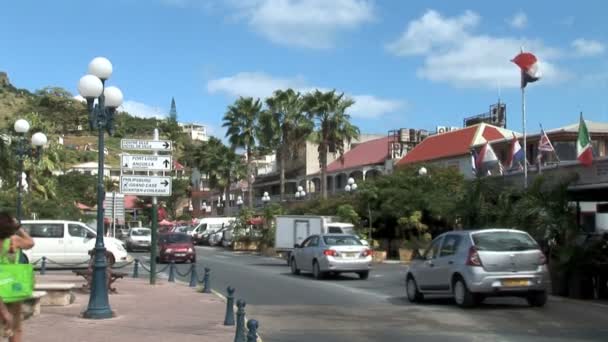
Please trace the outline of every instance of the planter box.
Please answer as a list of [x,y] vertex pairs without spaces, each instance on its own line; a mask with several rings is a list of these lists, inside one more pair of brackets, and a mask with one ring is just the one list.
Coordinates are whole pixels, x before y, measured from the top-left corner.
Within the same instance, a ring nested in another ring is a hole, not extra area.
[[271,257],[275,257],[277,254],[275,249],[271,247],[265,247],[267,248],[263,248],[261,253],[262,253],[263,256]]
[[258,243],[254,242],[234,242],[233,245],[233,250],[238,251],[257,251],[258,249]]
[[373,251],[372,258],[373,262],[382,262],[386,260],[387,256],[387,252],[385,251]]
[[404,248],[399,248],[399,259],[404,263],[408,263],[411,261],[413,253],[413,251],[412,249]]

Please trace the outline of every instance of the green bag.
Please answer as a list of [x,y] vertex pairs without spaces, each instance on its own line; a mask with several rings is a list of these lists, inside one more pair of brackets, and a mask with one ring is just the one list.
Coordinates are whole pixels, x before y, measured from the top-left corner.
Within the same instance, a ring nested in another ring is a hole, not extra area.
[[2,244],[2,250],[0,254],[0,299],[6,303],[10,303],[19,302],[32,297],[34,286],[34,273],[32,264],[19,264],[21,250],[18,248],[13,261],[11,261],[8,254],[10,247],[10,239],[5,239]]

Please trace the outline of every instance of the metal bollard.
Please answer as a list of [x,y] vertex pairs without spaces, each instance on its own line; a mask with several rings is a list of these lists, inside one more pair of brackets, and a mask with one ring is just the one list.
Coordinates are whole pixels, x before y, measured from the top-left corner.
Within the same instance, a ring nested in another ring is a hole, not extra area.
[[258,338],[257,332],[259,324],[257,320],[253,319],[247,322],[247,327],[248,331],[247,338],[247,342],[257,342],[257,336]]
[[43,255],[41,265],[40,274],[43,275],[46,273],[46,262],[47,258],[44,256]]
[[204,286],[203,293],[211,293],[210,278],[210,269],[207,267],[205,267],[204,272]]
[[198,279],[196,271],[196,264],[193,263],[191,266],[190,274],[190,278],[189,287],[196,287]]
[[171,282],[175,282],[175,262],[173,261],[171,261],[169,271],[169,276],[168,281]]
[[246,302],[241,300],[237,300],[236,327],[236,332],[234,342],[246,342],[245,337],[245,311],[244,309],[246,305]]
[[235,289],[229,286],[227,288],[227,296],[226,311],[224,325],[227,326],[231,326],[235,325],[234,312],[234,295]]
[[139,274],[138,276],[139,262],[140,262],[139,259],[135,259],[134,262],[134,266],[133,273],[132,277],[134,278],[138,278]]

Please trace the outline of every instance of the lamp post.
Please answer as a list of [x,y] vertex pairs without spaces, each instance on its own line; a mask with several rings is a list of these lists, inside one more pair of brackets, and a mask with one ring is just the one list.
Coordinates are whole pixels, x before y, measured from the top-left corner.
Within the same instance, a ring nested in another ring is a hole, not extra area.
[[304,200],[305,196],[306,196],[306,192],[304,190],[302,186],[298,186],[297,190],[295,194],[295,198],[298,200]]
[[351,193],[351,191],[354,192],[358,187],[356,183],[354,178],[350,177],[347,182],[347,184],[344,189],[347,193]]
[[239,214],[242,209],[243,204],[244,204],[242,196],[238,195],[236,201],[236,205],[238,206],[239,212]]
[[26,135],[30,128],[29,122],[23,119],[18,119],[14,125],[14,129],[17,134],[15,151],[16,153],[18,163],[17,178],[17,191],[16,214],[17,221],[20,223],[22,219],[22,200],[24,163],[27,158],[31,158],[33,160],[38,161],[41,155],[42,148],[47,142],[47,136],[43,133],[39,132],[32,134],[31,143],[35,148],[34,152],[27,142]]
[[421,167],[418,171],[419,176],[426,176],[428,173],[428,169],[427,171],[426,167]]
[[104,130],[107,130],[108,134],[112,136],[114,116],[117,107],[121,106],[123,99],[123,93],[116,87],[105,87],[105,81],[112,75],[112,63],[104,57],[97,57],[92,60],[88,67],[88,74],[80,79],[78,86],[79,93],[86,99],[89,116],[89,122],[91,130],[98,130],[98,174],[97,197],[97,231],[91,289],[88,307],[83,314],[84,318],[99,319],[111,318],[113,314],[110,308],[107,285],[107,270],[106,249],[104,245],[104,218],[103,205],[105,193],[104,188]]
[[265,208],[267,204],[270,200],[271,200],[268,192],[264,192],[262,197],[262,201]]

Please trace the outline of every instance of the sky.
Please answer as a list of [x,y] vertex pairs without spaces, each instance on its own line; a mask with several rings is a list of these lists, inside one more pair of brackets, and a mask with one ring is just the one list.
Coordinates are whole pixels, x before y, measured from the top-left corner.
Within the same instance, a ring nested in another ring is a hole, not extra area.
[[172,96],[176,101],[179,121],[206,124],[213,135],[223,137],[222,118],[227,106],[239,96],[267,97],[276,89],[291,87],[302,92],[337,89],[356,101],[348,112],[362,133],[385,134],[390,130],[404,128],[435,130],[436,126],[462,126],[464,117],[483,113],[499,99],[507,105],[507,127],[522,132],[520,70],[510,61],[522,48],[538,56],[542,78],[525,89],[529,131],[538,131],[541,123],[547,129],[577,122],[581,111],[587,120],[608,122],[608,79],[607,22],[608,3],[601,1],[562,2],[558,7],[554,1],[484,1],[310,0],[121,0],[92,1],[64,0],[44,1],[22,0],[1,3],[0,10],[3,32],[0,36],[0,70],[7,71],[14,86],[34,90],[50,85],[63,87],[77,95],[77,83],[93,57],[104,56],[112,61],[114,72],[108,83],[119,87],[125,96],[123,108],[135,115],[163,117],[168,113]]

